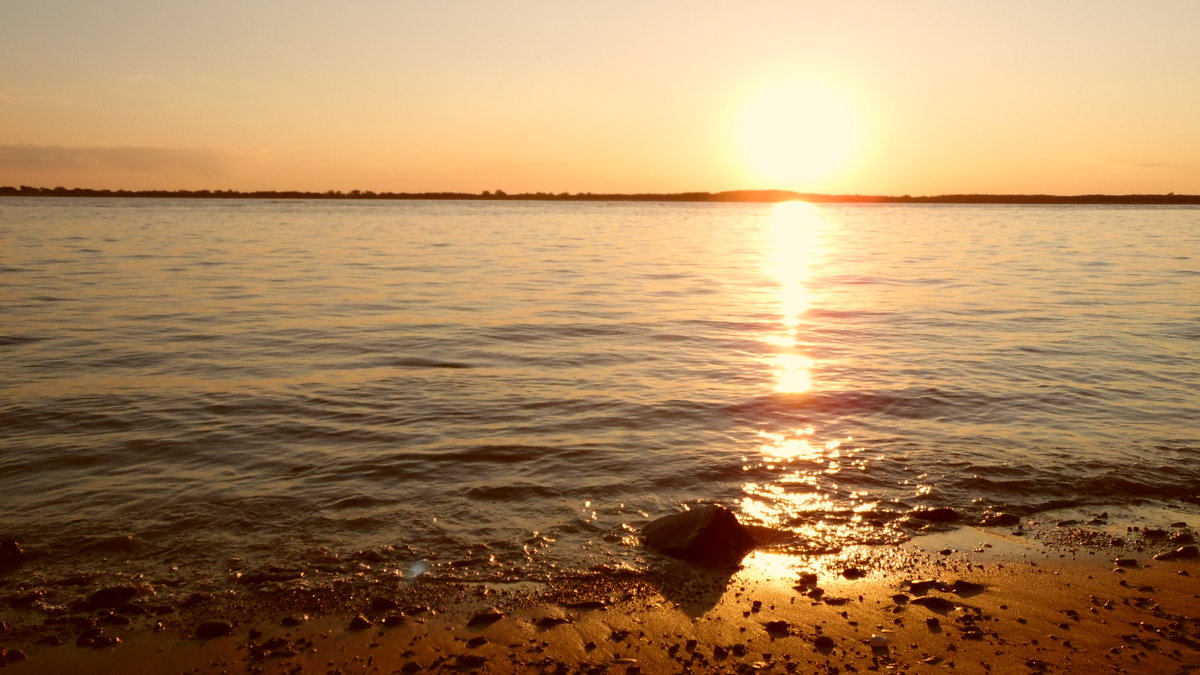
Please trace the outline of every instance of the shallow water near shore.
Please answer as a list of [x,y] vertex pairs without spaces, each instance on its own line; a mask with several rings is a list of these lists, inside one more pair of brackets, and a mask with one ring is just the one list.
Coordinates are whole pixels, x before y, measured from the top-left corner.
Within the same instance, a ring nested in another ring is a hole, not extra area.
[[725,502],[746,522],[796,534],[784,548],[800,552],[903,540],[926,525],[908,515],[920,507],[947,507],[968,523],[999,511],[1019,516],[1153,506],[1190,522],[1200,510],[1200,452],[1200,208],[1073,207],[66,199],[0,199],[0,426],[1,536],[20,540],[28,561],[15,574],[43,582],[116,573],[189,593],[247,581],[383,575],[513,582],[644,567],[635,532],[650,519],[699,500]]

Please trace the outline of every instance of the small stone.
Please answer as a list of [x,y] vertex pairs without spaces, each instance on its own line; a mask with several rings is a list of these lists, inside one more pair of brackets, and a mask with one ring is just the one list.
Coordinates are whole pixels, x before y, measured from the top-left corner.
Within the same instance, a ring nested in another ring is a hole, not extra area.
[[569,619],[558,617],[542,617],[534,622],[537,627],[544,629],[548,629],[560,625],[570,623]]
[[736,567],[754,547],[754,540],[748,530],[739,523],[733,512],[722,506],[711,504],[702,504],[684,512],[670,515],[655,520],[643,527],[642,536],[647,546],[662,553],[706,566],[723,567]]
[[467,646],[471,648],[479,647],[488,643],[488,641],[485,637],[481,636],[475,636],[467,641]]
[[286,627],[292,627],[301,625],[308,619],[307,615],[297,616],[290,615],[283,618],[280,622],[280,624]]
[[907,604],[911,599],[909,595],[903,593],[899,593],[891,596],[891,598],[895,604],[899,605],[903,604]]
[[814,641],[814,646],[819,649],[830,649],[834,648],[835,644],[834,640],[828,636],[824,635],[820,635]]
[[139,594],[139,589],[131,586],[114,586],[95,591],[84,600],[83,607],[90,609],[113,608],[126,604],[132,598]]
[[202,639],[208,639],[230,635],[233,630],[233,626],[230,622],[221,620],[206,620],[197,625],[195,632],[196,637]]
[[1138,563],[1137,563],[1136,559],[1128,558],[1118,558],[1114,560],[1115,564],[1119,567],[1125,568],[1129,568],[1136,567]]
[[996,513],[987,513],[981,518],[980,525],[985,526],[1012,526],[1020,523],[1020,517],[1014,514],[1002,512]]
[[348,630],[365,630],[370,628],[374,625],[373,622],[360,614],[352,618],[348,626]]
[[384,597],[374,597],[371,602],[371,610],[377,612],[383,612],[398,608],[398,603],[391,599]]
[[888,647],[888,638],[882,635],[873,634],[868,641],[869,646],[874,649],[880,649]]
[[393,627],[405,623],[406,619],[403,615],[397,614],[390,614],[384,618],[382,622],[384,626]]
[[767,632],[773,635],[788,635],[790,632],[790,626],[789,622],[782,620],[776,620],[774,621],[770,621],[765,624],[765,628]]
[[940,620],[936,617],[928,617],[925,622],[928,628],[935,629],[940,627]]
[[944,598],[933,596],[926,596],[913,599],[910,604],[920,605],[934,611],[947,612],[954,609],[954,603]]
[[21,649],[11,649],[7,651],[7,660],[10,662],[15,662],[24,661],[27,659],[27,655]]
[[489,625],[504,618],[504,614],[495,608],[490,608],[477,613],[470,618],[467,623],[467,627],[476,627]]
[[983,591],[985,587],[983,584],[961,580],[955,580],[951,587],[952,592],[959,595],[979,593]]
[[856,567],[850,567],[843,571],[842,574],[846,579],[853,580],[861,578],[867,574],[864,571]]
[[946,507],[939,507],[937,508],[920,508],[910,511],[909,515],[914,518],[928,522],[948,523],[958,521],[961,516],[956,510]]

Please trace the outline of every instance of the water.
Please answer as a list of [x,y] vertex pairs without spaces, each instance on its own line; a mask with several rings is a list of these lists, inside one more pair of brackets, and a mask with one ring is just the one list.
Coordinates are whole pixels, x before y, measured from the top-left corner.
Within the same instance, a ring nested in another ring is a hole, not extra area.
[[906,537],[905,513],[919,506],[951,506],[971,522],[990,509],[1032,515],[1061,507],[1120,506],[1146,499],[1200,513],[1200,208],[739,204],[8,199],[0,201],[0,535],[15,537],[41,561],[25,570],[46,575],[94,566],[186,585],[258,569],[329,570],[328,562],[366,555],[382,573],[518,580],[573,570],[635,568],[645,562],[634,532],[649,519],[698,500],[729,503],[743,520],[799,533],[798,550]]

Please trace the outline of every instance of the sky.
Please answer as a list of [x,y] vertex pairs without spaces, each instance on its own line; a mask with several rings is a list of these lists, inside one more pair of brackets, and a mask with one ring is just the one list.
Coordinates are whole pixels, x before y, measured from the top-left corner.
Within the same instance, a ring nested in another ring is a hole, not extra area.
[[778,2],[513,0],[509,2],[374,0],[208,0],[202,3],[117,0],[43,0],[5,3],[0,44],[0,184],[125,189],[167,189],[575,192],[612,193],[781,189],[834,194],[1048,193],[1052,194],[1200,193],[1200,3],[1195,0],[1091,0]]

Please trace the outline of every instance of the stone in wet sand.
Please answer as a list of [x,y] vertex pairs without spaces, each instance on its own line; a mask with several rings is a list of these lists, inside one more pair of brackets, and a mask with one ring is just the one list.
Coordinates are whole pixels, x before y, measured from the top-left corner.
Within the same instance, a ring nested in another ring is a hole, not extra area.
[[195,632],[197,638],[204,639],[210,639],[230,635],[233,630],[233,626],[230,622],[221,620],[206,620],[197,625]]
[[662,553],[703,565],[718,567],[736,567],[754,547],[754,540],[729,509],[718,505],[706,504],[694,507],[688,511],[663,517],[649,523],[642,530],[643,540],[647,546]]

